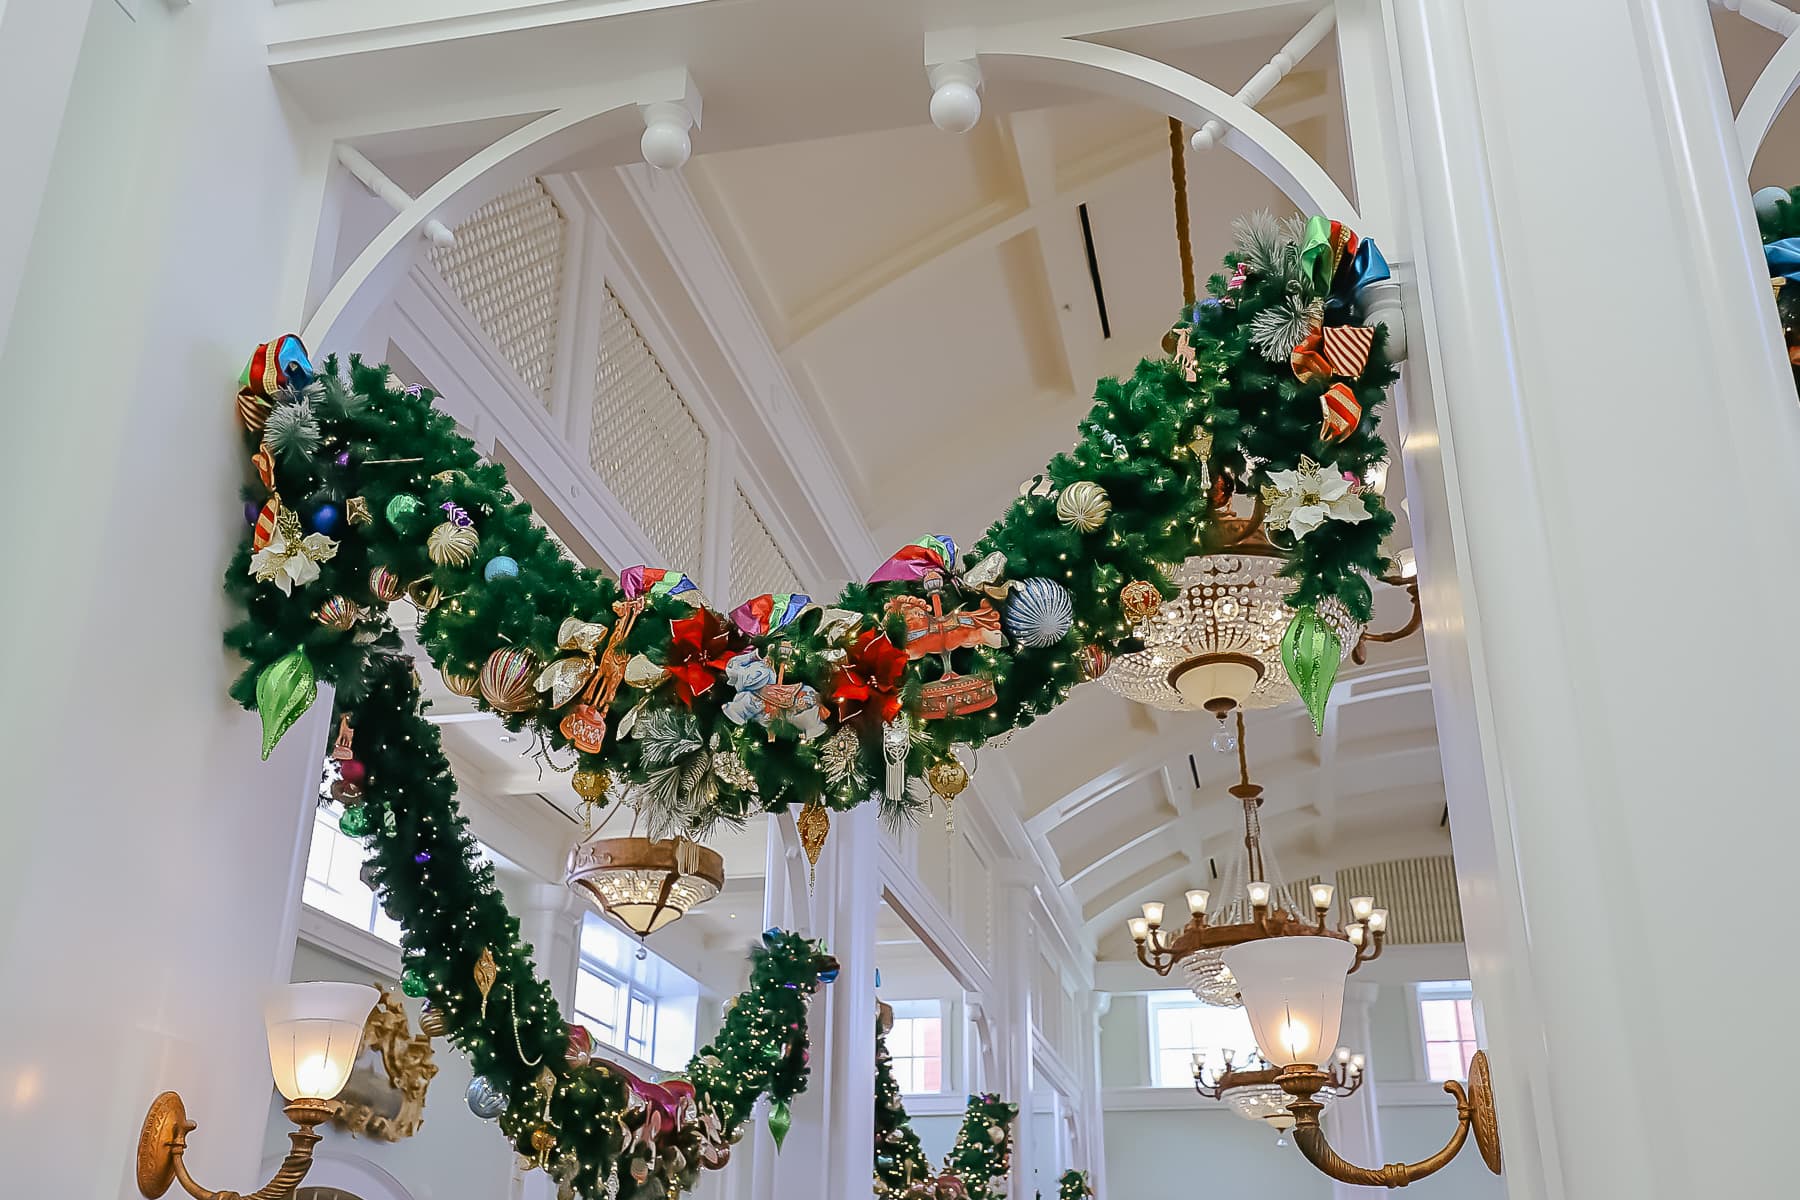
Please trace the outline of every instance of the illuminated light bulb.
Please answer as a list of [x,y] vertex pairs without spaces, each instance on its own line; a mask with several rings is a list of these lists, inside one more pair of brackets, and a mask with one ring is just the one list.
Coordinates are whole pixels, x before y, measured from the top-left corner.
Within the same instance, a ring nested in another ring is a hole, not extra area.
[[1134,917],[1128,919],[1127,924],[1134,941],[1141,944],[1147,939],[1149,931],[1149,923],[1144,917]]
[[1279,1035],[1280,1043],[1292,1059],[1303,1056],[1313,1043],[1313,1036],[1309,1027],[1302,1021],[1290,1016],[1282,1024]]
[[314,1054],[298,1062],[294,1068],[294,1080],[304,1097],[321,1096],[335,1093],[342,1085],[329,1059],[322,1054]]
[[1186,892],[1186,898],[1191,915],[1204,916],[1210,899],[1209,891],[1202,889],[1194,889]]
[[1364,945],[1365,935],[1365,928],[1362,922],[1353,922],[1346,927],[1345,932],[1351,945],[1359,948]]
[[1384,934],[1387,924],[1388,912],[1384,909],[1376,908],[1371,913],[1367,923],[1369,931],[1376,934]]
[[1327,883],[1313,883],[1310,888],[1312,902],[1316,910],[1322,913],[1330,907],[1334,893],[1334,885]]
[[1367,921],[1373,912],[1375,902],[1373,898],[1368,896],[1357,896],[1350,899],[1351,917],[1357,921]]
[[1142,905],[1143,916],[1150,929],[1154,930],[1160,928],[1163,918],[1165,906],[1162,902],[1147,902]]
[[1366,1060],[1364,1055],[1359,1053],[1351,1056],[1350,1061],[1350,1065],[1352,1070],[1357,1073],[1361,1073],[1365,1067]]
[[1269,905],[1271,894],[1271,885],[1264,881],[1250,881],[1247,886],[1248,899],[1253,908],[1264,908]]

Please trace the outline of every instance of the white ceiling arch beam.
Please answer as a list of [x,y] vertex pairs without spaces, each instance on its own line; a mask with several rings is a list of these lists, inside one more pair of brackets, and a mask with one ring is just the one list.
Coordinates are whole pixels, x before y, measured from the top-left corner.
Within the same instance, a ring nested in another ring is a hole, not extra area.
[[1218,87],[1170,65],[1115,47],[1051,36],[1018,27],[929,33],[926,39],[926,65],[965,59],[977,59],[990,88],[995,81],[1016,78],[1071,87],[1111,96],[1176,117],[1187,125],[1202,126],[1215,118],[1227,129],[1222,142],[1277,186],[1304,212],[1319,213],[1356,225],[1360,215],[1323,166],[1267,118]]
[[[416,258],[418,235],[432,220],[453,227],[478,207],[519,180],[544,171],[602,139],[622,133],[641,121],[639,105],[660,102],[678,102],[697,93],[686,71],[664,72],[594,87],[582,101],[553,111],[502,137],[465,159],[394,216],[336,281],[304,325],[302,340],[316,351],[357,330],[393,292]],[[299,313],[305,286],[297,290],[295,309]]]
[[1800,86],[1800,14],[1790,13],[1797,31],[1789,33],[1758,77],[1740,108],[1736,121],[1736,129],[1745,170],[1753,164],[1762,144],[1780,113]]

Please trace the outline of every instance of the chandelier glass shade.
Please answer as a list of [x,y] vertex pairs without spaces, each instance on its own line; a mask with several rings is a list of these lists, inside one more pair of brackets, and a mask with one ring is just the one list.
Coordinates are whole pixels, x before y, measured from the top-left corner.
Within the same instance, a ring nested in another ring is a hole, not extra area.
[[[1270,708],[1296,698],[1281,658],[1281,638],[1293,614],[1284,603],[1297,584],[1281,575],[1289,557],[1260,538],[1244,541],[1221,552],[1187,559],[1169,574],[1181,591],[1136,628],[1145,648],[1117,657],[1100,681],[1124,697],[1160,709],[1180,711],[1206,710],[1222,715],[1235,707]],[[1339,637],[1344,656],[1357,644],[1362,628],[1336,598],[1324,598],[1316,604],[1318,614]]]
[[571,849],[565,884],[642,938],[681,917],[695,906],[715,897],[724,884],[723,860],[717,852],[683,838],[653,840],[639,837],[592,838]]

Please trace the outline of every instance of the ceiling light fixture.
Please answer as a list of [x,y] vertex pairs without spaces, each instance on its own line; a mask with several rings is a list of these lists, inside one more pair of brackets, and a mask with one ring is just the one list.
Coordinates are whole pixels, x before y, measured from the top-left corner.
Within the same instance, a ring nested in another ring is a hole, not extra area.
[[[1260,1121],[1284,1135],[1296,1125],[1296,1117],[1288,1110],[1292,1099],[1277,1083],[1282,1068],[1275,1067],[1257,1050],[1241,1068],[1235,1064],[1235,1051],[1228,1048],[1222,1052],[1223,1069],[1209,1074],[1204,1051],[1193,1054],[1192,1071],[1196,1093],[1204,1097],[1225,1102],[1245,1120]],[[1322,1108],[1339,1099],[1347,1098],[1361,1088],[1364,1079],[1365,1058],[1339,1046],[1327,1083],[1317,1092]]]
[[1233,863],[1218,893],[1198,889],[1187,893],[1189,920],[1173,934],[1163,931],[1163,903],[1144,903],[1143,915],[1127,920],[1140,962],[1164,977],[1178,964],[1193,992],[1204,1002],[1225,1008],[1238,1005],[1240,988],[1224,953],[1231,947],[1255,940],[1313,933],[1340,940],[1355,951],[1351,971],[1380,955],[1385,940],[1387,914],[1369,897],[1353,897],[1347,904],[1350,919],[1331,929],[1327,924],[1335,889],[1327,883],[1311,884],[1304,899],[1290,894],[1291,888],[1270,882],[1271,868],[1261,844],[1259,814],[1263,788],[1249,779],[1243,713],[1235,713],[1240,780],[1228,790],[1243,804],[1245,826],[1244,851]]
[[655,840],[640,837],[593,838],[577,844],[570,852],[565,882],[597,907],[643,939],[718,894],[724,883],[724,863],[719,853],[681,837]]

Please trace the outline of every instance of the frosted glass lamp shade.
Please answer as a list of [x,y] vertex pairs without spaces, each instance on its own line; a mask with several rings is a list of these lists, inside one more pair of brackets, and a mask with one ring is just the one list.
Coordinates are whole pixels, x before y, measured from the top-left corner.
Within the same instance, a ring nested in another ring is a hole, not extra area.
[[1210,891],[1203,889],[1197,889],[1186,892],[1186,899],[1192,916],[1205,916],[1210,899]]
[[1260,939],[1227,949],[1223,959],[1238,980],[1239,988],[1260,1051],[1276,1067],[1317,1066],[1328,1061],[1338,1041],[1347,975],[1356,954],[1347,942],[1326,936],[1289,936]]
[[360,1044],[365,1023],[379,996],[375,988],[358,984],[327,982],[309,982],[286,985],[272,995],[264,1009],[272,1073],[277,1088],[288,1101],[334,1099],[348,1081]]

